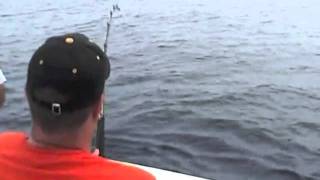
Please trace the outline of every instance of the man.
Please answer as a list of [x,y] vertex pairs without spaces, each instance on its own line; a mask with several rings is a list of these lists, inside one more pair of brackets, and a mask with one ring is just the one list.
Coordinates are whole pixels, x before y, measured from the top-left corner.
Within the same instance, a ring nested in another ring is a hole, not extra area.
[[6,80],[5,76],[3,74],[1,68],[0,70],[0,107],[4,104],[5,98],[5,90],[4,83]]
[[81,34],[68,34],[68,35],[53,37],[48,39],[34,54],[29,63],[26,86],[26,94],[30,108],[32,117],[32,126],[31,135],[27,136],[22,133],[14,132],[4,133],[0,135],[0,174],[1,180],[11,179],[16,180],[30,179],[39,180],[88,180],[94,179],[113,180],[155,180],[152,175],[139,169],[114,161],[102,158],[90,152],[91,146],[91,140],[94,134],[100,115],[104,98],[104,88],[105,80],[109,77],[110,69],[109,61],[101,49],[95,44],[89,41],[87,37]]

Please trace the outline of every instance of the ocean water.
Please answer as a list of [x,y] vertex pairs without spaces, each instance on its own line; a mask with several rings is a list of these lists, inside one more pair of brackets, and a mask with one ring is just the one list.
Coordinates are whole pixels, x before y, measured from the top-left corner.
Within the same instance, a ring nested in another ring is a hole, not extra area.
[[106,153],[110,158],[162,168],[212,179],[235,180],[279,180],[320,179],[320,30],[320,1],[314,0],[226,0],[222,1],[214,0],[119,0],[115,1],[91,0],[42,0],[22,0],[18,1],[0,1],[0,66],[7,77],[7,100],[5,105],[0,111],[0,131],[11,129],[29,131],[31,119],[24,94],[24,87],[27,66],[33,52],[49,36],[72,32],[83,32],[102,47],[106,31],[106,21],[112,4],[118,4],[121,10],[114,15],[108,50],[112,68],[111,76],[106,85]]

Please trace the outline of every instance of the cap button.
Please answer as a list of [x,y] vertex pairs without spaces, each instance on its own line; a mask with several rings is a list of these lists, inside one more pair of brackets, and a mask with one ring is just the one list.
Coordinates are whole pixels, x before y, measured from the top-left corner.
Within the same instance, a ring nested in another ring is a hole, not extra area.
[[74,40],[72,37],[68,37],[66,38],[65,39],[65,43],[69,44],[73,44]]
[[39,61],[40,66],[41,65],[45,62],[41,59],[40,61]]
[[100,59],[100,56],[98,55],[97,54],[96,58],[99,62]]

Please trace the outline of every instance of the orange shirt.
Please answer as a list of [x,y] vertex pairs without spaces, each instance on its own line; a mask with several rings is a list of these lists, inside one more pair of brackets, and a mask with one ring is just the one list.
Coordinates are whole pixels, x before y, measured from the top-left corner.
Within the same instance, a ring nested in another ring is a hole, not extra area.
[[92,180],[90,179],[96,180],[100,179],[107,180],[154,180],[155,178],[150,174],[137,168],[129,166],[110,160],[102,158],[80,150],[47,149],[36,147],[28,143],[26,135],[22,133],[9,132],[0,134],[0,179],[3,180]]

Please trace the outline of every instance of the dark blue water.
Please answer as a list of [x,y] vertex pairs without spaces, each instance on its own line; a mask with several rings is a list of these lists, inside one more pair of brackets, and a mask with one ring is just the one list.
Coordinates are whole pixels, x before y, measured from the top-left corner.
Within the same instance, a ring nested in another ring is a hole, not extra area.
[[112,158],[172,170],[203,177],[230,180],[277,180],[320,179],[320,121],[320,21],[320,2],[316,0],[259,0],[222,0],[160,0],[156,1],[132,0],[105,1],[101,0],[51,0],[0,1],[0,65],[7,77],[7,101],[4,108],[0,110],[0,130],[13,129],[28,131],[30,126],[30,116],[24,94],[24,87],[27,64],[33,52],[48,36],[77,31],[86,34],[102,46],[104,41],[108,9],[114,3],[118,3],[121,9],[114,17],[109,42],[109,53],[112,63],[112,75],[107,85],[106,112],[106,145],[108,156]]

